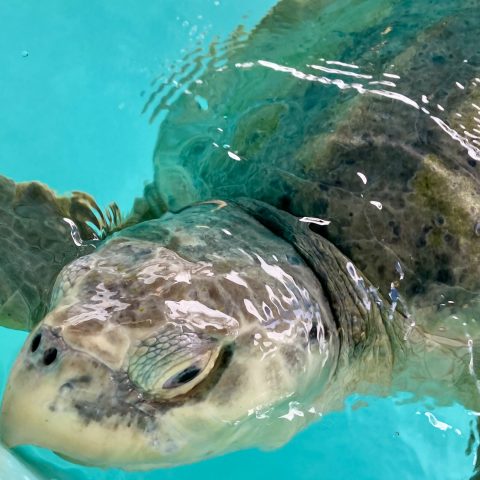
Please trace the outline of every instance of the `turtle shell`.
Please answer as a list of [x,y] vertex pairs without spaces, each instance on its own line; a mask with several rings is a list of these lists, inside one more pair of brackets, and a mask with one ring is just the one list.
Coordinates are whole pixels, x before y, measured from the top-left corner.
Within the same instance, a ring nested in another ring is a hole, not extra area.
[[[443,295],[462,295],[479,289],[478,266],[469,260],[479,256],[480,178],[478,163],[480,159],[480,69],[478,7],[474,2],[461,2],[453,15],[451,2],[436,2],[435,12],[427,18],[420,11],[425,7],[412,5],[408,11],[402,2],[379,2],[376,9],[367,13],[361,3],[350,8],[358,8],[357,16],[342,9],[343,1],[325,7],[324,2],[300,2],[293,17],[288,16],[290,2],[281,2],[247,39],[222,55],[226,65],[219,69],[214,57],[199,81],[190,85],[191,94],[180,97],[161,125],[155,151],[155,179],[153,187],[164,204],[174,210],[198,200],[214,198],[232,199],[244,196],[260,200],[299,216],[322,218],[329,225],[313,226],[348,256],[385,295],[394,282],[400,281],[401,293],[419,302],[437,300]],[[327,27],[333,15],[339,32]],[[203,98],[208,108],[200,108],[194,99]],[[307,28],[309,23],[317,23],[318,29]]]

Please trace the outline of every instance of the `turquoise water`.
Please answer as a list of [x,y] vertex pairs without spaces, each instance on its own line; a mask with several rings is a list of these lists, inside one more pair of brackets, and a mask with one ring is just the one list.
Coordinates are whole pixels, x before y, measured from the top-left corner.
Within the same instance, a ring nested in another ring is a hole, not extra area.
[[[275,1],[185,1],[141,2],[102,2],[50,1],[40,3],[31,1],[1,3],[0,16],[3,20],[0,35],[0,60],[2,67],[0,98],[4,114],[0,120],[0,172],[18,181],[35,179],[47,183],[60,192],[84,190],[94,195],[102,206],[114,200],[127,212],[134,197],[141,195],[144,183],[153,177],[152,156],[162,114],[150,121],[153,108],[142,111],[149,96],[156,88],[155,78],[181,77],[182,58],[199,45],[204,51],[216,37],[223,41],[242,23],[249,30],[261,20]],[[75,466],[41,449],[23,448],[20,455],[47,479],[174,479],[223,477],[227,478],[364,479],[467,479],[472,471],[475,449],[466,450],[476,416],[459,406],[437,408],[433,402],[414,403],[399,394],[397,398],[349,398],[344,412],[330,414],[298,435],[286,447],[270,452],[253,451],[240,452],[192,465],[146,473],[128,473]],[[7,372],[26,335],[1,330],[1,386],[3,391]],[[198,99],[199,108],[205,108],[202,99]]]

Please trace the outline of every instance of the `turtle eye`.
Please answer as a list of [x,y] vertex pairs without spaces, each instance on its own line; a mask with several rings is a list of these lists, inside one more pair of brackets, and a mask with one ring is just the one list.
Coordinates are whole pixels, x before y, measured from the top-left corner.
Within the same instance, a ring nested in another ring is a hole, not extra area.
[[187,393],[205,379],[213,369],[220,352],[220,348],[216,345],[211,347],[210,349],[202,353],[197,352],[191,357],[177,363],[176,362],[165,369],[156,379],[156,384],[152,391],[156,396],[166,398],[172,398]]
[[190,333],[181,333],[177,335],[173,332],[163,332],[163,335],[149,339],[142,343],[130,359],[128,370],[128,375],[133,384],[141,391],[157,399],[171,399],[185,394],[193,389],[209,376],[214,369],[222,347],[216,340],[209,338],[203,338]]
[[188,383],[197,377],[201,373],[202,369],[199,365],[191,365],[179,373],[169,378],[163,385],[163,389],[170,389],[178,387]]

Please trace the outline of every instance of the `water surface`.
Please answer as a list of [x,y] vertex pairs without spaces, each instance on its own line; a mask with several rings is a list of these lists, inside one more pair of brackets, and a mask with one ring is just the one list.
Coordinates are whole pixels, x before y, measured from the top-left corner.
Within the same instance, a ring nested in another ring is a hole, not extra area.
[[[63,2],[51,0],[40,3],[1,4],[0,61],[3,67],[0,96],[5,114],[0,121],[0,172],[19,181],[37,179],[62,192],[82,189],[94,195],[101,205],[115,199],[125,212],[153,176],[152,157],[161,158],[165,139],[175,139],[181,146],[190,134],[207,134],[212,138],[210,148],[219,150],[227,161],[253,160],[258,143],[235,144],[230,133],[241,119],[235,113],[253,110],[257,98],[264,99],[268,90],[273,103],[284,100],[286,104],[295,104],[291,92],[310,92],[304,97],[312,104],[308,118],[300,111],[297,124],[307,129],[321,124],[325,131],[333,129],[342,105],[362,95],[372,95],[400,103],[404,109],[419,109],[432,125],[457,142],[467,161],[479,161],[475,105],[469,109],[468,124],[453,125],[449,119],[457,113],[445,111],[441,99],[471,93],[461,66],[479,59],[458,57],[433,60],[455,64],[447,93],[431,89],[423,71],[406,73],[400,65],[386,62],[388,58],[398,58],[408,64],[408,44],[443,18],[455,16],[468,2],[349,1],[311,2],[314,8],[311,18],[287,19],[270,30],[261,22],[275,2],[173,1],[136,3],[127,1],[117,5],[100,2]],[[145,473],[128,473],[75,466],[39,448],[22,448],[21,453],[45,478],[146,480],[174,478],[262,478],[455,479],[468,478],[473,468],[475,449],[467,446],[477,417],[460,406],[438,407],[434,401],[410,402],[406,393],[393,398],[349,398],[345,411],[327,415],[279,450],[240,452],[188,466]],[[306,139],[295,129],[284,143],[273,141],[261,160],[290,168],[289,157]],[[1,329],[1,387],[25,335]],[[177,126],[181,116],[192,119],[183,130]],[[255,28],[255,49],[251,48],[249,33]],[[384,57],[375,56],[375,50],[387,45]],[[232,111],[227,116],[218,106],[230,104]],[[339,105],[333,115],[328,105]]]

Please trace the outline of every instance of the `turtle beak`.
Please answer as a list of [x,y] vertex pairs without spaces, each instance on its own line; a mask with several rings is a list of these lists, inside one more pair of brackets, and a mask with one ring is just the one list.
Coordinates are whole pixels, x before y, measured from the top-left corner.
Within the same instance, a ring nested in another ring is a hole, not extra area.
[[[38,405],[46,405],[45,392],[44,388],[36,389],[33,391],[27,391],[26,385],[11,379],[16,378],[13,372],[3,398],[2,409],[0,417],[0,437],[7,447],[13,447],[25,444],[41,444],[41,438],[38,434],[42,429],[42,424],[48,424],[48,418],[45,414],[46,412],[39,411]],[[37,405],[32,408],[34,401]]]
[[3,400],[0,418],[0,438],[9,448],[25,444],[35,445],[52,450],[61,456],[77,463],[102,467],[115,466],[122,468],[142,466],[143,459],[158,456],[158,448],[152,447],[147,431],[148,414],[135,407],[131,395],[137,396],[135,392],[122,388],[111,369],[94,357],[70,347],[59,333],[44,324],[29,336],[12,369]]
[[51,440],[59,433],[51,430],[57,428],[54,420],[62,383],[65,384],[69,375],[68,368],[63,368],[62,361],[66,348],[62,339],[47,329],[40,329],[29,336],[12,369],[3,399],[0,420],[0,437],[7,446],[12,447],[24,444],[33,444],[50,447]]
[[92,420],[88,426],[88,420],[95,415],[101,415],[101,409],[90,411],[83,417],[78,413],[82,402],[98,405],[98,398],[101,392],[115,392],[114,383],[107,368],[99,362],[95,362],[86,355],[69,348],[60,336],[48,328],[41,328],[29,336],[12,369],[4,396],[0,417],[0,436],[3,442],[10,447],[27,444],[41,446],[71,457],[76,457],[77,452],[81,452],[78,461],[91,464],[108,445],[108,433]]

